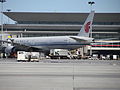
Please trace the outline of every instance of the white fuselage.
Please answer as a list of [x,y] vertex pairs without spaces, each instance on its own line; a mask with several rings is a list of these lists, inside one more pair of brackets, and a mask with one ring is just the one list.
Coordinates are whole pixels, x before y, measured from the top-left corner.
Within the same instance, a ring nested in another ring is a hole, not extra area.
[[[57,49],[76,49],[82,47],[83,45],[87,45],[91,43],[90,42],[89,40],[83,41],[82,40],[80,41],[75,40],[69,37],[72,37],[70,36],[55,36],[51,37],[34,37],[30,38],[32,37],[22,38],[16,38],[12,39],[14,40],[14,43],[20,43],[20,44],[28,46],[33,47],[39,48],[44,50]],[[83,37],[82,38],[83,40]]]

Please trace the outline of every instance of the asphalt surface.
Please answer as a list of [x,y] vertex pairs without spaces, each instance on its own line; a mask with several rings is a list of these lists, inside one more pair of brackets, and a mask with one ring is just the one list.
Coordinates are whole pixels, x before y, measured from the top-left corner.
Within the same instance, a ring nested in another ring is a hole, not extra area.
[[103,60],[99,61],[95,60],[91,61],[93,60],[42,60],[39,62],[18,62],[14,59],[0,59],[0,90],[120,90],[120,61],[114,60],[106,61],[108,60]]

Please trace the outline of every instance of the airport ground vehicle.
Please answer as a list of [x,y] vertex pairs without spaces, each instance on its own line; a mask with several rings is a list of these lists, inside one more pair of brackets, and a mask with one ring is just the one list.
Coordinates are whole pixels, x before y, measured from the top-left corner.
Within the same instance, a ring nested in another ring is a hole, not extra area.
[[18,51],[17,54],[17,61],[23,61],[28,62],[26,61],[31,62],[39,62],[40,56],[39,52],[28,52],[22,51]]
[[50,51],[50,55],[48,55],[52,58],[50,59],[70,59],[71,57],[71,56],[70,52],[66,49],[51,49]]

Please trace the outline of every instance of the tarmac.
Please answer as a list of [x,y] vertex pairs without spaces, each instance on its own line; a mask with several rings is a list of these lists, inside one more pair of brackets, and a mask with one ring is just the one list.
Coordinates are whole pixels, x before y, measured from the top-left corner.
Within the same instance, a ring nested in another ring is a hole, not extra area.
[[0,90],[120,90],[120,61],[118,60],[74,60],[42,60],[39,62],[18,62],[14,59],[0,59]]

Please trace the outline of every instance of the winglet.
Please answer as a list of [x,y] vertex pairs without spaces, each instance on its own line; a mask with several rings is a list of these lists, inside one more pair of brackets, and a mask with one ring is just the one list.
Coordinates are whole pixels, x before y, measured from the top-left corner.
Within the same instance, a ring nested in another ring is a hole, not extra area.
[[88,16],[86,20],[79,33],[78,36],[89,37],[89,35],[92,29],[92,24],[95,11],[91,11],[91,12]]

